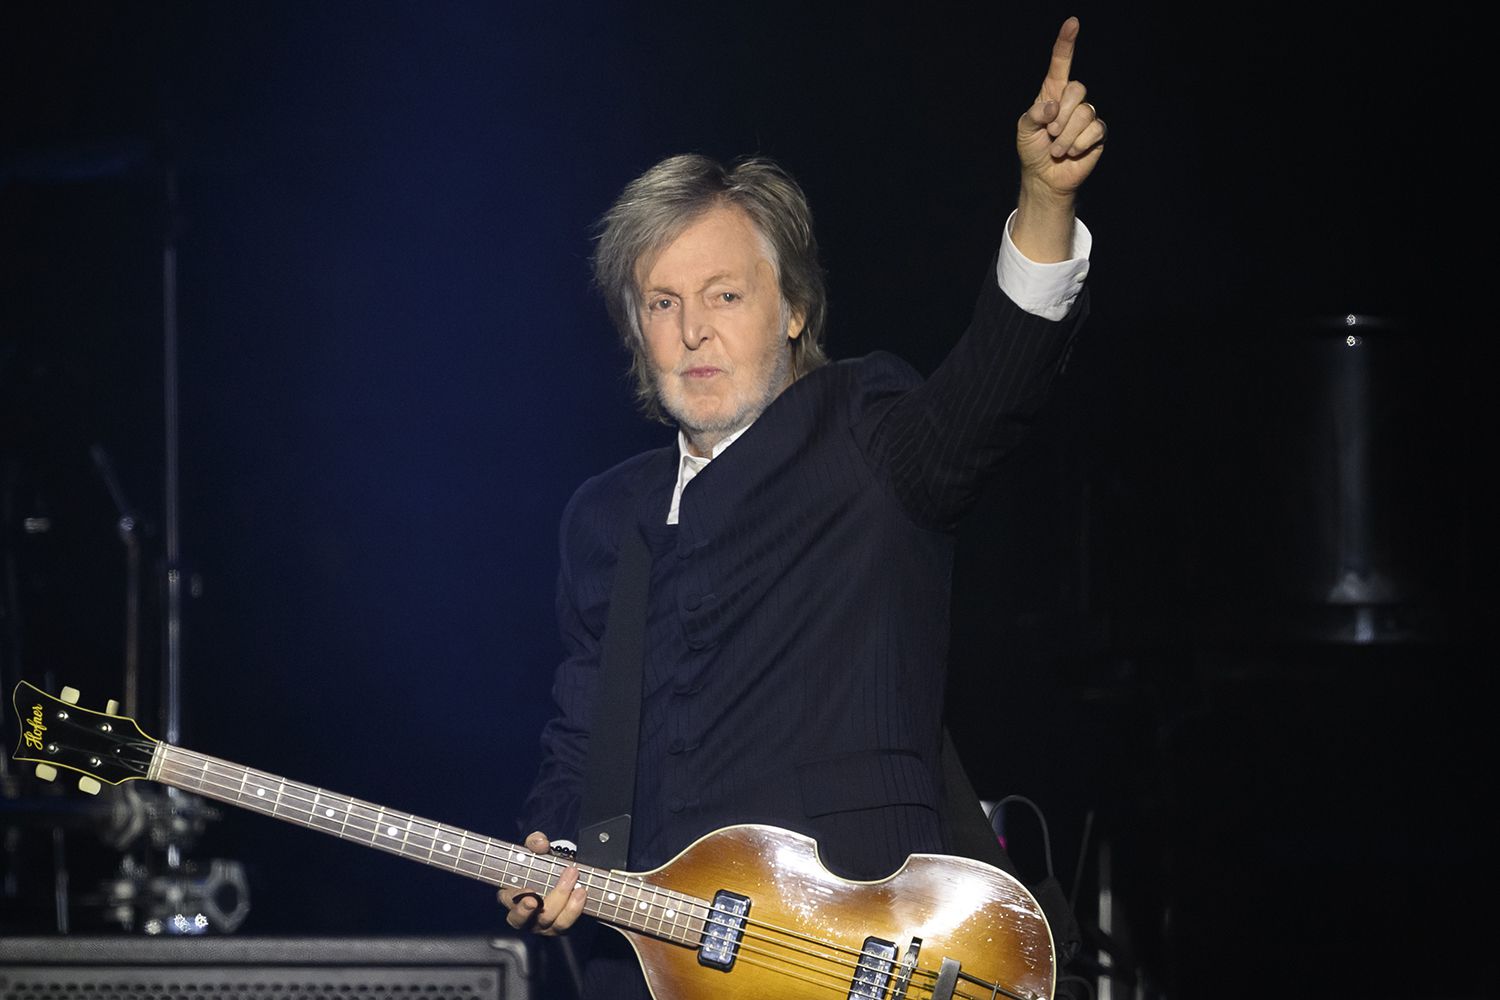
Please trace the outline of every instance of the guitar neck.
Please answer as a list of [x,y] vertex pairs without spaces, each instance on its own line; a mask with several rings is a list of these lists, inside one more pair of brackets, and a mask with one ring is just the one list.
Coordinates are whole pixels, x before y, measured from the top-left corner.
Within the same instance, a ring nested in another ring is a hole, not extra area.
[[[160,783],[498,886],[545,894],[572,862],[549,855],[540,855],[517,845],[160,742],[146,777]],[[635,876],[579,864],[579,884],[588,892],[584,911],[602,921],[692,947],[701,942],[712,907],[708,901],[662,889]]]

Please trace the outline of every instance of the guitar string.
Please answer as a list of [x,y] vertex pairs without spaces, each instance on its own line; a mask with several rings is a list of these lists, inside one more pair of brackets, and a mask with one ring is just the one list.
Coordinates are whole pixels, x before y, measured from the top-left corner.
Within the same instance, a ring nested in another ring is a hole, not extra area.
[[[173,770],[178,785],[190,791],[215,788],[233,803],[249,807],[266,805],[265,814],[296,820],[313,829],[467,875],[504,886],[531,878],[539,885],[548,885],[549,879],[535,877],[540,868],[549,876],[559,875],[569,863],[548,855],[539,855],[524,848],[430,820],[301,783],[291,783],[274,802],[260,797],[246,800],[236,785],[213,780],[196,766],[163,760],[161,775]],[[656,897],[650,904],[664,910],[662,897],[675,904],[681,915],[706,922],[717,910],[706,901],[649,883],[616,876],[602,868],[580,868],[580,881],[593,875],[586,887],[639,901],[642,891]],[[373,814],[382,812],[398,824],[416,824],[433,829],[433,835],[407,829],[407,837],[383,839],[372,817],[362,817],[354,810],[362,808]],[[345,817],[337,831],[318,825],[319,814],[309,804],[325,796],[332,805],[346,801],[350,807],[338,809]],[[217,758],[173,747],[173,752],[194,757],[207,764],[253,772]],[[429,857],[422,857],[423,848],[408,839],[411,833],[434,843]],[[613,906],[618,917],[636,910],[596,896],[601,906]],[[438,853],[437,845],[452,843],[457,854]],[[675,922],[675,915],[656,920],[658,930],[665,934],[665,919]],[[441,839],[445,829],[459,835],[452,840]],[[270,789],[274,783],[255,778],[259,787]],[[303,790],[314,792],[312,799],[292,792]],[[280,777],[261,772],[261,777],[283,781]],[[482,855],[480,860],[465,858],[464,853]],[[649,920],[639,928],[650,931]],[[466,867],[478,868],[478,873],[467,872]],[[285,804],[286,816],[277,811]]]
[[[849,993],[851,982],[848,972],[859,968],[858,964],[825,957],[825,961],[835,966],[837,971],[827,971],[779,957],[763,950],[742,947],[739,959],[755,967],[783,973],[802,982],[857,998],[859,993]],[[802,969],[812,974],[837,979],[832,983],[820,982],[784,971],[787,965]],[[917,996],[935,994],[935,985],[922,985],[911,983],[909,989],[914,986]],[[779,964],[774,966],[744,958],[746,954],[764,956]],[[981,999],[955,989],[952,995],[967,1000]],[[935,981],[938,974],[918,969],[913,971]],[[883,996],[891,983],[887,982],[874,996]],[[881,957],[881,961],[890,963],[894,968],[895,964],[892,960]],[[991,998],[995,996],[995,990],[1002,988],[992,985]],[[1020,1000],[1027,1000],[1007,992],[1007,996]],[[868,984],[853,983],[856,987]]]
[[[362,808],[371,813],[383,813],[391,818],[430,827],[436,835],[450,832],[457,835],[457,839],[444,841],[437,836],[421,833],[416,834],[437,844],[451,843],[461,853],[458,857],[443,855],[455,862],[511,874],[511,869],[520,867],[532,871],[540,867],[549,869],[548,875],[557,875],[571,863],[550,855],[539,855],[520,846],[407,813],[303,783],[289,783],[267,814],[283,803],[292,802],[287,808],[306,814],[305,826],[340,837],[338,832],[316,825],[319,815],[310,804],[327,797],[329,806],[346,801],[351,808],[340,809],[349,819],[346,829],[370,835],[369,845],[396,847],[396,853],[411,857],[399,847],[411,844],[406,838],[384,845],[378,836],[380,830],[371,817],[363,817],[353,810]],[[604,882],[599,889],[615,883],[624,889],[646,889],[701,910],[706,914],[714,908],[708,902],[667,888],[616,876],[604,869],[580,865],[581,876],[593,875]],[[189,764],[189,770],[178,772],[183,780],[204,787],[214,787],[233,797],[235,804],[250,805],[268,801],[258,797],[246,803],[236,786],[218,781],[206,781],[207,773]],[[253,773],[253,769],[244,768],[226,761],[174,747],[173,752],[197,758],[204,763]],[[473,843],[483,845],[483,858],[498,864],[466,860],[461,857],[462,852],[481,853]],[[280,782],[286,779],[260,771],[261,777]],[[163,773],[170,767],[183,768],[181,764],[163,762]],[[293,795],[292,791],[312,791],[314,796]],[[258,787],[270,788],[272,783],[258,779]],[[498,856],[490,848],[501,848]]]
[[[269,804],[268,815],[286,802],[287,819],[296,819],[313,829],[387,849],[415,860],[428,860],[401,849],[413,845],[419,855],[423,849],[407,839],[384,841],[373,819],[360,816],[355,810],[361,808],[368,812],[393,814],[385,807],[301,783],[291,783],[274,803],[259,797],[247,800],[236,784],[213,779],[224,777],[207,772],[203,767],[214,765],[251,774],[254,770],[174,746],[170,752],[197,760],[195,765],[164,758],[162,773],[172,770],[184,784],[200,788],[213,787],[241,805]],[[458,857],[443,856],[446,863],[440,866],[467,875],[459,866],[470,865],[485,873],[493,871],[502,873],[501,883],[515,881],[513,869],[524,868],[526,874],[535,877],[540,868],[547,877],[533,880],[546,886],[571,863],[549,855],[541,855],[476,834],[452,828],[459,836]],[[723,911],[704,900],[647,882],[615,876],[607,870],[585,866],[580,868],[581,878],[591,878],[588,888],[606,891],[617,886],[623,896],[644,891],[695,910],[697,919],[723,926],[735,926],[735,919],[721,920]],[[313,822],[317,814],[310,804],[326,795],[330,803],[347,802],[340,831],[331,831]],[[444,825],[412,814],[399,813],[390,817],[399,821],[404,814],[411,822],[432,828],[440,837]],[[256,787],[270,788],[285,779],[260,771]],[[482,860],[464,859],[463,853],[482,854]],[[439,838],[420,832],[420,837],[442,843]],[[501,857],[491,852],[490,847],[501,847]],[[485,847],[482,852],[470,845],[471,841]],[[358,837],[343,836],[347,831],[362,835]],[[295,793],[312,791],[313,798]],[[293,811],[307,816],[292,816]]]
[[[786,972],[781,968],[741,957],[741,961],[754,967],[781,974],[810,986],[826,990],[849,997],[853,1000],[874,1000],[885,995],[891,987],[889,983],[876,987],[877,992],[873,994],[866,992],[862,998],[860,992],[851,992],[847,980],[842,979],[837,983],[827,983]],[[916,986],[916,997],[924,996],[931,997],[935,995],[935,986]],[[951,996],[965,1000],[984,1000],[982,998],[955,988]],[[1014,1000],[1029,1000],[992,985],[990,996],[991,1000],[997,995],[997,990]],[[815,970],[810,970],[817,974],[832,976],[832,973],[819,973]],[[866,984],[854,984],[856,988]]]
[[[699,911],[695,918],[705,924],[732,927],[738,924],[747,929],[744,938],[778,946],[813,959],[827,962],[846,970],[858,968],[858,963],[790,945],[764,934],[749,934],[748,929],[753,927],[848,955],[887,961],[885,957],[815,938],[759,920],[732,918],[721,921],[723,910],[700,899],[652,884],[618,877],[603,869],[591,868],[592,873],[603,878],[604,886],[587,885],[586,888],[603,888],[615,883],[627,890],[623,895],[644,890],[657,897],[662,896]],[[512,869],[523,868],[533,877],[538,867],[550,869],[550,875],[559,875],[570,863],[548,855],[538,855],[520,848],[490,838],[453,828],[459,835],[458,856],[453,858],[453,872],[467,874],[458,866],[466,864],[476,867],[482,872],[497,871],[509,876],[514,874]],[[235,786],[208,780],[211,776],[207,768],[212,765],[253,775],[253,769],[169,744],[162,744],[164,751],[160,773],[164,775],[169,768],[175,772],[181,785],[196,784],[199,790],[208,787],[216,788],[237,804],[266,803],[265,799],[258,797],[248,803],[243,800],[243,791]],[[261,771],[258,787],[270,789],[272,783],[263,779],[273,779],[281,787],[266,814],[274,814],[282,804],[290,802],[289,811],[297,810],[306,814],[305,826],[330,833],[335,832],[318,826],[312,821],[317,814],[310,806],[326,794],[332,799],[347,801],[350,807],[363,807],[378,814],[391,814],[388,808],[313,786],[295,782]],[[351,808],[340,810],[346,815],[337,836],[351,840],[343,834],[349,830],[369,835],[368,844],[416,860],[425,860],[407,853],[405,848],[410,846],[411,824],[416,823],[431,828],[435,835],[417,833],[419,837],[432,841],[433,846],[428,847],[428,862],[436,862],[435,845],[446,842],[439,840],[445,825],[409,813],[399,812],[389,817],[394,820],[404,820],[407,834],[399,840],[383,843],[379,836],[380,828],[372,819],[361,817]],[[463,852],[482,853],[467,845],[472,840],[481,844],[483,861],[464,861]],[[665,919],[672,919],[674,931],[680,932],[675,916],[665,915],[657,921],[657,931],[671,938],[665,926]],[[937,973],[917,968],[912,975],[935,980]],[[168,759],[173,753],[197,762],[197,767]],[[615,903],[616,919],[621,919],[621,911],[635,914],[635,909],[625,910]],[[302,790],[314,792],[312,799],[289,793]],[[651,933],[650,920],[646,919],[638,929]],[[490,847],[502,847],[502,856],[498,859],[491,852]],[[591,873],[580,870],[580,883]],[[776,958],[768,951],[759,951],[767,958]],[[994,989],[1005,988],[975,980]],[[509,856],[513,853],[522,860],[516,860]],[[299,809],[294,803],[306,803]],[[485,863],[498,860],[499,864]],[[658,901],[655,905],[665,910]]]
[[[292,783],[275,801],[244,796],[235,784],[212,780],[190,764],[185,772],[181,763],[167,762],[160,772],[191,792],[216,789],[234,803],[284,819],[295,820],[313,829],[503,886],[532,882],[545,888],[568,866],[567,862],[419,817],[313,787]],[[602,907],[613,908],[622,923],[625,914],[637,915],[636,909],[597,895],[615,889],[614,895],[665,911],[674,903],[678,913],[667,913],[654,920],[637,916],[636,930],[656,931],[668,937],[685,935],[677,916],[710,924],[720,911],[703,901],[661,886],[617,876],[598,868],[580,868],[580,880],[587,889],[597,890],[593,900]],[[323,818],[308,804],[324,798],[344,816],[335,831],[314,821]],[[398,830],[404,825],[430,828],[433,834],[410,828],[405,836],[381,835],[380,824],[358,812],[384,813]],[[430,851],[411,840],[411,835],[433,842]],[[453,844],[456,854],[438,853],[438,845]],[[256,787],[271,788],[273,783],[255,777]],[[312,790],[312,799],[297,793]],[[448,829],[458,836],[445,839]],[[217,764],[217,758],[203,758]]]
[[[253,769],[173,746],[171,752],[196,760],[198,766],[164,758],[161,774],[171,769],[184,787],[196,786],[198,791],[211,786],[241,805],[270,805],[267,814],[275,814],[284,803],[287,807],[286,819],[302,819],[291,814],[295,811],[306,814],[309,828],[332,832],[311,822],[317,813],[308,806],[323,796],[326,790],[301,783],[282,784],[287,780],[263,771],[256,778]],[[749,927],[770,931],[849,955],[885,961],[884,957],[817,939],[761,921],[751,920],[720,919],[722,911],[695,898],[648,883],[632,882],[606,873],[601,868],[591,870],[604,876],[606,884],[615,883],[637,892],[643,889],[658,897],[663,895],[691,905],[704,912],[697,917],[706,924],[733,927],[737,921],[747,928],[744,938],[782,947],[786,950],[841,967],[845,971],[857,969],[858,963],[790,945],[763,934],[749,934]],[[451,859],[454,863],[451,870],[466,874],[460,866],[466,864],[478,868],[481,873],[495,871],[509,877],[517,874],[511,869],[526,868],[525,874],[535,877],[537,867],[550,868],[552,876],[559,874],[568,864],[556,858],[517,849],[513,852],[523,860],[513,860],[511,847],[503,847],[501,856],[498,860],[489,848],[504,844],[463,830],[459,832],[459,856]],[[360,841],[415,860],[425,860],[408,853],[405,848],[411,846],[409,824],[416,823],[430,827],[440,836],[443,825],[412,814],[400,813],[389,817],[401,822],[403,815],[408,826],[408,836],[398,840],[382,841],[379,826],[370,818],[361,817],[353,808],[344,808],[339,836]],[[259,796],[246,802],[239,786],[209,779],[222,776],[214,775],[206,769],[215,764],[227,769],[244,772],[253,776],[257,788],[271,789],[273,783],[282,789],[272,802]],[[366,811],[387,814],[393,812],[384,807],[336,793],[326,793],[333,800],[344,800],[352,807],[363,807]],[[484,847],[481,861],[465,860],[462,856],[465,851],[472,854],[482,853],[467,845],[471,839]],[[671,938],[665,925],[665,917],[656,920],[658,932]],[[918,968],[913,974],[934,979],[937,974]],[[620,919],[623,912],[636,913],[615,904],[616,918]],[[638,928],[651,933],[651,920],[647,919]],[[440,838],[419,833],[420,837],[440,843]],[[295,793],[308,790],[314,793],[312,799]],[[345,835],[349,831],[362,835],[357,839]],[[435,862],[438,856],[429,849],[430,860]],[[775,958],[770,951],[761,951],[767,958]],[[673,931],[682,931],[673,918]],[[500,864],[486,864],[497,859]],[[509,879],[499,878],[502,884]]]
[[[550,868],[553,875],[559,874],[568,864],[558,859],[517,849],[514,853],[523,860],[517,861],[510,857],[512,851],[510,846],[503,847],[500,864],[492,865],[485,862],[497,860],[489,849],[494,846],[500,846],[504,843],[456,829],[459,834],[459,856],[453,859],[453,871],[463,873],[459,865],[468,864],[480,869],[481,874],[492,869],[510,877],[513,868],[526,868],[526,874],[534,876],[536,867]],[[182,785],[196,785],[199,790],[209,787],[217,788],[227,797],[232,795],[237,804],[267,804],[265,799],[258,796],[247,803],[243,800],[243,781],[239,787],[208,779],[215,777],[206,769],[215,764],[227,769],[253,774],[252,769],[178,747],[172,747],[165,753],[161,770],[163,774],[171,767]],[[417,833],[421,837],[439,843],[443,825],[412,814],[402,813],[389,816],[393,820],[401,820],[404,815],[408,835],[400,840],[381,841],[379,825],[372,820],[360,816],[351,808],[345,808],[339,835],[347,839],[354,839],[343,835],[350,830],[368,836],[369,846],[383,848],[405,857],[413,857],[404,849],[410,845],[411,823],[417,823],[432,828],[438,836]],[[317,813],[306,805],[299,807],[295,803],[309,804],[315,802],[325,794],[326,790],[301,783],[291,782],[289,790],[286,779],[260,771],[256,787],[268,789],[272,786],[271,778],[280,788],[267,814],[275,814],[282,804],[288,804],[288,819],[299,818],[289,814],[294,810],[305,813],[308,818],[305,822],[311,828],[333,833],[311,822]],[[697,917],[707,925],[735,926],[736,920],[719,920],[722,911],[695,898],[648,883],[633,883],[626,879],[618,878],[599,869],[591,871],[605,876],[605,883],[615,883],[638,892],[643,889],[658,897],[663,895],[687,903],[705,912]],[[768,930],[852,956],[856,955],[884,961],[884,956],[878,956],[814,938],[760,921],[746,920],[737,922],[745,926]],[[847,970],[857,969],[859,963],[840,959],[804,948],[797,948],[762,934],[750,934],[747,929],[744,938],[778,946],[813,959],[824,961]],[[350,807],[362,807],[379,815],[393,812],[384,807],[335,793],[327,793],[331,799],[347,801]],[[484,847],[481,861],[465,861],[462,856],[463,852],[480,853],[467,845],[471,838]],[[657,920],[657,931],[670,939],[672,935],[666,930],[665,919],[673,919],[673,931],[682,932],[675,919],[665,916]],[[187,765],[168,759],[167,753],[174,753],[197,761],[198,767]],[[934,980],[937,974],[919,968],[913,974]],[[650,933],[650,920],[646,919],[638,928]],[[315,794],[310,799],[292,792],[311,791]],[[615,903],[616,919],[620,919],[624,909]],[[435,861],[437,857],[431,846],[428,851],[430,861]],[[767,958],[776,958],[768,951],[761,951]],[[684,940],[683,944],[692,944],[691,940]],[[500,878],[502,885],[507,879]]]
[[[159,774],[165,775],[169,769],[173,772],[179,786],[190,790],[217,789],[228,799],[231,795],[237,804],[271,806],[266,814],[275,814],[282,804],[287,804],[288,815],[280,818],[293,819],[293,810],[305,813],[308,818],[307,824],[310,828],[333,832],[312,824],[311,819],[317,814],[306,805],[299,807],[296,803],[313,803],[323,796],[326,790],[294,781],[288,785],[285,779],[262,771],[257,778],[252,770],[202,754],[172,746],[171,752],[197,760],[199,767],[168,759],[165,754]],[[489,850],[504,843],[454,828],[459,834],[459,857],[453,859],[455,872],[461,872],[459,865],[467,863],[484,872],[488,870],[513,875],[512,868],[524,868],[533,876],[538,865],[552,869],[552,874],[559,874],[568,864],[558,859],[525,851],[522,862],[510,859],[511,849],[505,848],[499,864],[486,864],[497,859]],[[745,934],[745,938],[780,947],[835,966],[840,972],[823,972],[807,965],[800,966],[815,974],[839,977],[840,985],[827,987],[836,991],[844,989],[845,973],[858,968],[858,963],[790,945],[763,934]],[[340,835],[350,830],[369,837],[369,845],[393,850],[397,855],[412,857],[403,849],[410,846],[409,838],[381,843],[379,825],[355,812],[353,808],[345,808]],[[242,787],[208,779],[217,777],[206,769],[215,764],[228,769],[245,772],[257,782],[256,787],[270,789],[272,777],[280,790],[271,803],[260,796],[245,802]],[[644,889],[657,896],[677,897],[715,915],[699,917],[704,923],[734,927],[734,920],[722,921],[715,919],[723,913],[718,908],[706,905],[692,897],[648,883],[632,883],[626,879],[618,878],[599,869],[591,869],[596,873],[605,875],[605,882],[613,882],[638,891]],[[875,958],[884,962],[888,959],[812,938],[759,921],[741,921],[745,924],[778,932],[789,938],[800,939],[852,955]],[[415,823],[430,827],[440,836],[443,825],[412,814],[398,813],[389,817],[393,820],[403,820],[408,826],[408,838],[411,833],[410,824]],[[363,807],[378,814],[387,814],[393,812],[384,807],[336,793],[327,793],[331,799],[347,801],[350,807]],[[739,953],[748,952],[761,955],[784,966],[799,964],[773,954],[770,950],[746,948],[742,942]],[[483,845],[483,860],[464,862],[462,852],[482,853],[467,845],[471,839]],[[748,963],[790,976],[783,968],[778,968],[760,963]],[[919,969],[913,972],[925,978],[935,979],[937,974]],[[434,845],[441,842],[437,837],[419,833],[421,837],[433,841]],[[658,919],[658,932],[667,934],[664,921]],[[639,928],[650,934],[650,921],[646,920]],[[311,791],[315,794],[309,799],[294,792]],[[433,861],[437,858],[430,847],[429,854]],[[931,989],[918,986],[919,990],[930,993]],[[681,931],[674,920],[673,931]],[[617,917],[622,908],[616,905]]]

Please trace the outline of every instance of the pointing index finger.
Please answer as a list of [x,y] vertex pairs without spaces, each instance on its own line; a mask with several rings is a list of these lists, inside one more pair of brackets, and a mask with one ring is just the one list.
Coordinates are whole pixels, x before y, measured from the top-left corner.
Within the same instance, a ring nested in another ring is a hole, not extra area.
[[1075,44],[1080,28],[1080,22],[1076,16],[1070,16],[1063,24],[1054,43],[1047,73],[1042,86],[1041,99],[1058,99],[1070,79],[1071,67]]

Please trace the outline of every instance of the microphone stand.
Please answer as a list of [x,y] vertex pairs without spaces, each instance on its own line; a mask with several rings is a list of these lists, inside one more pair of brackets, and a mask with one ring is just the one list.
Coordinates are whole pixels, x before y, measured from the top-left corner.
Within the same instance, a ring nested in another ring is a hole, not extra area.
[[[168,165],[165,171],[165,218],[162,257],[164,427],[164,495],[165,605],[162,710],[166,741],[175,744],[181,740],[182,609],[182,592],[179,518],[178,294],[177,289],[178,190],[176,167]],[[168,868],[174,870],[182,865],[181,846],[174,842],[166,846]],[[176,804],[178,791],[169,788],[169,800]]]
[[126,715],[138,716],[140,680],[139,661],[140,643],[141,579],[141,548],[138,531],[139,520],[133,507],[126,498],[108,454],[100,444],[90,447],[90,456],[111,497],[117,512],[117,531],[126,553],[126,571],[123,702]]

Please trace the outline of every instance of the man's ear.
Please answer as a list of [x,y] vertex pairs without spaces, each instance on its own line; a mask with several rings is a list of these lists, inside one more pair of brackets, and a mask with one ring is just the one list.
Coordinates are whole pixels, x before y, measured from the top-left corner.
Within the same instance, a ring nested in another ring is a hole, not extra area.
[[799,337],[805,325],[805,315],[800,311],[792,313],[789,319],[787,329],[787,338],[793,340]]

